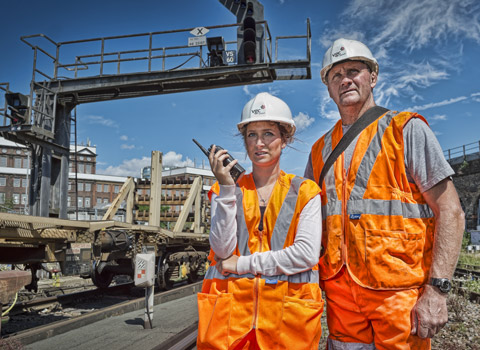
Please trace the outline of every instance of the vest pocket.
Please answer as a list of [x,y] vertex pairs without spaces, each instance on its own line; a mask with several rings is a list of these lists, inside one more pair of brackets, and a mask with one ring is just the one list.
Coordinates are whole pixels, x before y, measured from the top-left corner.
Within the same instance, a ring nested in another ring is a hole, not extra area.
[[198,293],[197,296],[198,311],[199,315],[198,332],[197,345],[199,349],[228,349],[228,332],[230,323],[231,309],[233,294],[229,293],[214,294],[202,293]]
[[282,321],[278,330],[279,343],[285,346],[285,349],[296,349],[300,350],[317,349],[321,333],[321,317],[323,310],[324,300],[316,301],[312,300],[295,298],[296,297],[285,296],[283,301],[282,312]]
[[421,261],[423,257],[424,237],[423,233],[407,233],[402,231],[370,230],[366,229],[366,241],[366,263],[368,269],[370,285],[377,288],[398,288],[409,287],[419,285],[423,282],[423,274]]

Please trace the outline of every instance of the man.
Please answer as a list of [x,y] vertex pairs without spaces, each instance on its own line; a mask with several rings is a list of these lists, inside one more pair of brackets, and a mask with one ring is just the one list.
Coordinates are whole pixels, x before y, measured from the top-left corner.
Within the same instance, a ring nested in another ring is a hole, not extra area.
[[[450,177],[454,172],[444,158],[439,144],[424,118],[416,113],[388,111],[365,128],[336,160],[321,183],[324,227],[322,242],[323,250],[319,265],[321,282],[326,294],[329,332],[328,349],[430,349],[430,340],[448,321],[446,301],[451,279],[457,261],[464,229],[464,216],[457,194]],[[378,64],[368,48],[363,43],[353,40],[339,39],[326,51],[321,72],[322,81],[327,85],[330,96],[337,105],[341,118],[334,127],[314,144],[304,176],[318,182],[323,165],[343,135],[366,111],[375,106],[373,90],[377,82]]]

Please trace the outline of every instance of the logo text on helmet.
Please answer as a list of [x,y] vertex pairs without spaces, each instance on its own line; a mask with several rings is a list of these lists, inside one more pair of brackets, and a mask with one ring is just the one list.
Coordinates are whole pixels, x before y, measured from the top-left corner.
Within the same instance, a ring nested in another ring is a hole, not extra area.
[[260,108],[254,109],[251,110],[252,113],[256,115],[263,114],[265,114],[265,105],[261,105]]
[[340,49],[332,54],[333,57],[337,57],[342,56],[346,54],[345,48],[342,46]]

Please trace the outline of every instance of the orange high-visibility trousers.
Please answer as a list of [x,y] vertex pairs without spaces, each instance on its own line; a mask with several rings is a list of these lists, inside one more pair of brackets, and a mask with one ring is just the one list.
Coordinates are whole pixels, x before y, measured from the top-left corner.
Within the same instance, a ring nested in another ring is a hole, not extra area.
[[353,280],[347,269],[343,267],[341,271],[333,278],[322,282],[323,288],[326,294],[327,306],[327,319],[329,331],[328,350],[342,349],[415,350],[421,350],[430,349],[430,339],[423,339],[411,334],[411,312],[419,296],[419,289],[391,290],[373,290],[362,287]]

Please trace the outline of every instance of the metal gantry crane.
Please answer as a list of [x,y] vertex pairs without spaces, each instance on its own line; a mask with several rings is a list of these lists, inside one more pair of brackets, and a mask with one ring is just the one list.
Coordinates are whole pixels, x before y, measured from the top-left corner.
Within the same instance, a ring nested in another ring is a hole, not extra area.
[[[0,132],[6,139],[26,145],[30,148],[32,159],[28,201],[31,215],[50,217],[67,218],[67,209],[69,154],[71,139],[72,112],[78,104],[137,97],[270,82],[278,80],[311,79],[311,40],[310,23],[307,19],[306,34],[302,35],[272,37],[267,22],[263,17],[263,7],[258,0],[218,0],[236,16],[237,23],[230,24],[117,36],[93,38],[73,41],[57,42],[43,34],[24,36],[20,39],[33,49],[33,65],[29,95],[11,92],[8,83],[0,83],[0,89],[5,90],[5,107],[0,109],[0,114],[4,117]],[[279,41],[286,39],[297,39],[305,42],[305,58],[292,60],[278,60]],[[162,38],[179,33],[191,33],[195,36],[182,45],[158,46],[155,42],[169,42]],[[131,38],[144,39],[144,48],[132,50],[118,50],[108,48]],[[48,72],[39,64],[40,56],[53,61],[53,65]],[[236,40],[226,41],[223,35],[236,28]],[[182,63],[172,67],[169,62],[184,59]],[[48,46],[38,46],[39,39]],[[86,45],[90,50],[81,54]],[[133,61],[136,69],[130,69]],[[237,50],[228,50],[233,46]]]

